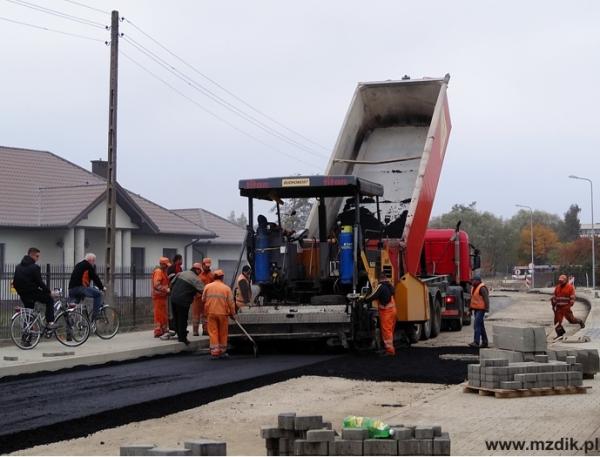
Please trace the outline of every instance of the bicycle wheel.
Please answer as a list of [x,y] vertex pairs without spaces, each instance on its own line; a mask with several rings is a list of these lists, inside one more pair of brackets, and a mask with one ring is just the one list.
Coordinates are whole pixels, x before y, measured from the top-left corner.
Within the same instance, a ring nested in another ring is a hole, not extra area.
[[90,334],[90,325],[88,320],[79,311],[73,310],[74,311],[63,312],[58,315],[55,320],[56,327],[55,332],[55,336],[58,341],[65,346],[74,347],[80,346],[82,344],[87,340]]
[[120,321],[118,312],[112,306],[106,305],[101,308],[95,322],[95,334],[102,339],[110,339],[116,335],[119,329]]
[[35,313],[22,311],[15,315],[11,323],[11,338],[15,345],[21,349],[26,350],[33,349],[39,342],[42,332],[42,326],[40,321]]

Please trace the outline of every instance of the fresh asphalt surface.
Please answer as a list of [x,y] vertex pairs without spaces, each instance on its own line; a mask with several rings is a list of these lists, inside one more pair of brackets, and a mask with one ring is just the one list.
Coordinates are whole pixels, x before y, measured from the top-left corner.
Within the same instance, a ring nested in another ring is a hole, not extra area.
[[[192,408],[245,391],[304,375],[331,376],[378,381],[394,381],[457,384],[464,380],[468,361],[439,359],[441,354],[472,354],[476,352],[466,347],[415,347],[399,350],[395,358],[378,357],[371,354],[359,355],[341,351],[324,350],[323,346],[293,346],[278,344],[269,347],[261,346],[259,358],[244,354],[234,355],[229,361],[212,361],[208,356],[197,353],[153,358],[129,362],[7,379],[0,382],[0,409],[5,412],[0,418],[0,453],[6,453],[40,444],[84,436],[99,430],[166,415]],[[512,300],[498,297],[494,302],[495,310],[509,306]]]

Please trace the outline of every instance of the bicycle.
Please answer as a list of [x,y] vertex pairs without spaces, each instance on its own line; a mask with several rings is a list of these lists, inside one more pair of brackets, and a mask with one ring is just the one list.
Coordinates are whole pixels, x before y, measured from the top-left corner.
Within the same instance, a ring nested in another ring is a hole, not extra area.
[[94,320],[92,320],[87,307],[84,303],[85,296],[78,296],[74,298],[73,303],[75,307],[91,324],[92,330],[99,338],[107,340],[113,338],[118,332],[120,324],[120,318],[116,309],[110,305],[106,304],[103,304]]
[[34,308],[17,307],[11,319],[11,338],[15,345],[21,349],[28,350],[35,348],[39,343],[42,336],[49,339],[53,336],[62,344],[69,347],[76,347],[82,345],[90,336],[90,325],[88,320],[77,310],[63,301],[62,289],[53,289],[52,296],[55,301],[54,305],[56,314],[53,327],[49,327],[42,314]]

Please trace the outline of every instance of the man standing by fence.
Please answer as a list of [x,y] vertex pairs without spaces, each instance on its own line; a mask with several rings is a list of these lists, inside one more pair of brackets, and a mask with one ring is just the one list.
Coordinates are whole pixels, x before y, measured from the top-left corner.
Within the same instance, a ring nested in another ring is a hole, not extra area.
[[167,269],[170,264],[169,259],[165,257],[159,258],[159,265],[155,269],[152,276],[152,295],[154,314],[154,338],[168,339],[170,336],[168,325],[168,295],[170,291],[169,286],[169,280],[167,274]]

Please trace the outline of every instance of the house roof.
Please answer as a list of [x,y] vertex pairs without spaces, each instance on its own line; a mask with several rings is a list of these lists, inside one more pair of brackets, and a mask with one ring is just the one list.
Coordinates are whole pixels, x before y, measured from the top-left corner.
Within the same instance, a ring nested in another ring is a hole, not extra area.
[[190,208],[188,209],[176,209],[172,211],[198,225],[205,227],[218,235],[216,242],[226,244],[240,244],[244,241],[245,233],[245,229],[235,224],[224,218],[202,208]]
[[[50,152],[0,146],[0,226],[29,227],[63,227],[73,226],[102,200],[106,187],[105,179]],[[131,214],[138,224],[153,233],[182,234],[205,238],[215,238],[215,233],[118,185],[117,199],[120,206]]]

